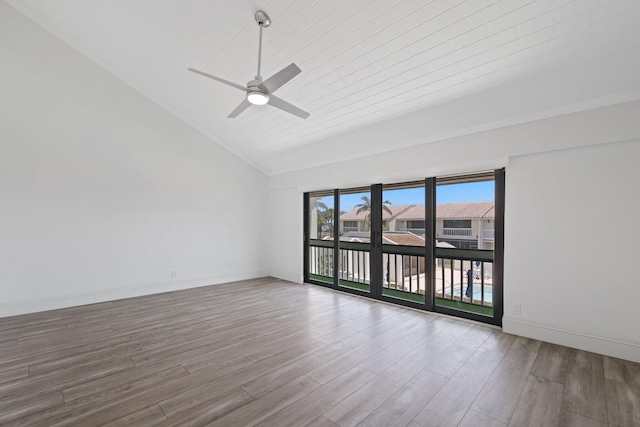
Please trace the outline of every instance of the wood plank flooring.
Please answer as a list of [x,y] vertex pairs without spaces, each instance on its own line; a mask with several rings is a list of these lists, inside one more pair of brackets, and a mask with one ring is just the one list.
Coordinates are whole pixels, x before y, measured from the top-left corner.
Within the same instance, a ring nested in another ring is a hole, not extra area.
[[311,285],[298,285],[271,278],[266,278],[0,319],[0,425],[27,426],[343,426],[640,426],[640,367],[635,363],[510,335],[483,325],[375,302]]

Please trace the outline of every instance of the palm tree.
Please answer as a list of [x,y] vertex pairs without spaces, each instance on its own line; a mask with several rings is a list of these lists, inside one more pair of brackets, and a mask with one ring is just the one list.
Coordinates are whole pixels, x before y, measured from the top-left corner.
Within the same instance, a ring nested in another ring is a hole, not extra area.
[[323,230],[328,232],[329,236],[333,234],[333,209],[328,207],[321,199],[316,199],[317,220],[317,230],[318,236],[322,236]]
[[324,202],[321,201],[321,199],[317,199],[316,202],[316,206],[317,210],[324,210],[326,211],[328,207],[327,206]]
[[324,211],[318,211],[318,235],[327,234],[325,235],[333,236],[333,224],[334,212],[333,208],[328,208]]
[[[365,224],[369,225],[370,221],[370,217],[371,205],[370,199],[366,196],[362,196],[361,199],[364,202],[353,207],[358,209],[356,215],[362,212],[366,212],[365,220]],[[382,204],[382,209],[391,215],[393,215],[389,207],[392,203],[388,201],[384,201]],[[366,227],[369,228],[371,227]]]

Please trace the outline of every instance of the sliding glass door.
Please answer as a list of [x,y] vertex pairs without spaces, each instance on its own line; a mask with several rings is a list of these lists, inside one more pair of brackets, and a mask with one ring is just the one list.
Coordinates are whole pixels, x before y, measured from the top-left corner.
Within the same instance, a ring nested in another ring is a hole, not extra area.
[[340,209],[338,213],[339,234],[337,242],[339,248],[338,269],[338,286],[369,293],[371,282],[371,261],[372,217],[376,213],[372,213],[371,192],[370,188],[339,190],[339,203]]
[[334,260],[335,254],[333,240],[336,233],[335,226],[335,198],[334,191],[315,193],[311,196],[305,195],[305,280],[331,285],[334,283]]
[[382,282],[382,295],[388,298],[424,304],[427,288],[428,270],[425,254],[427,230],[426,224],[427,213],[425,207],[425,181],[391,185],[383,185],[382,190]]
[[471,177],[458,177],[437,179],[436,200],[434,296],[435,310],[450,314],[465,313],[472,318],[495,318],[495,307],[502,304],[501,286],[494,286],[496,235],[495,231],[497,215],[496,196],[496,179],[495,174],[488,175],[481,174]]
[[500,325],[502,314],[502,262],[504,171],[500,171],[448,178],[429,178],[419,181],[391,184],[377,184],[364,188],[340,189],[305,194],[305,281],[416,308],[455,315]]

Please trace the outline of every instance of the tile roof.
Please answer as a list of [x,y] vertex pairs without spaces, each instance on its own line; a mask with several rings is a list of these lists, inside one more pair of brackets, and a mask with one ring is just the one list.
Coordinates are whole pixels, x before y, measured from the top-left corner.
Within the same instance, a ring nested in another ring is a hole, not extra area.
[[412,233],[408,232],[395,233],[391,232],[383,232],[383,237],[385,241],[384,244],[390,244],[410,246],[425,246],[425,239],[422,237]]
[[[491,201],[483,202],[472,202],[441,204],[436,206],[436,217],[440,219],[444,218],[459,219],[484,218],[491,219],[495,218],[495,203]],[[397,206],[389,206],[392,213],[391,215],[383,209],[383,220],[393,219],[412,220],[423,220],[425,213],[425,209],[424,205],[401,205]],[[364,220],[366,216],[366,212],[362,212],[356,214],[357,209],[355,208],[350,211],[346,212],[340,216],[340,221],[349,220]]]
[[493,205],[483,216],[482,218],[493,219],[495,218],[495,205]]
[[475,218],[494,218],[494,202],[468,202],[466,203],[454,203],[438,205],[436,207],[436,218],[462,218],[466,219]]
[[411,219],[424,220],[425,214],[425,205],[411,205],[404,211],[399,215],[398,215],[396,219],[404,219],[402,220]]
[[[394,217],[401,213],[405,210],[411,207],[411,205],[407,205],[395,206],[390,205],[388,207],[392,214],[383,209],[382,216],[384,221]],[[343,213],[340,217],[340,221],[349,220],[365,220],[366,216],[368,212],[364,212],[356,213],[358,209],[354,208],[347,212]]]
[[[490,201],[486,202],[470,202],[458,203],[440,204],[436,206],[436,218],[440,219],[445,218],[458,218],[462,219],[481,218],[495,218],[495,203]],[[408,220],[422,220],[424,217],[424,205],[414,205],[396,217],[397,219]]]
[[[400,232],[383,232],[383,244],[412,246],[425,246],[425,239],[422,237],[413,233],[405,231]],[[340,241],[353,242],[370,243],[369,232],[347,232],[340,236]]]

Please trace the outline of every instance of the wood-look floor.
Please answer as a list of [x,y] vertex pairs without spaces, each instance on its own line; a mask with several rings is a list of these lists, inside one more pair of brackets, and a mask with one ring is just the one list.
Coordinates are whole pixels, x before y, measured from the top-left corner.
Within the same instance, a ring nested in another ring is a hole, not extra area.
[[640,366],[630,362],[502,333],[486,326],[374,302],[310,285],[297,285],[275,279],[267,278],[0,319],[0,425],[39,426],[67,425],[152,426],[248,426],[385,426],[640,426]]

